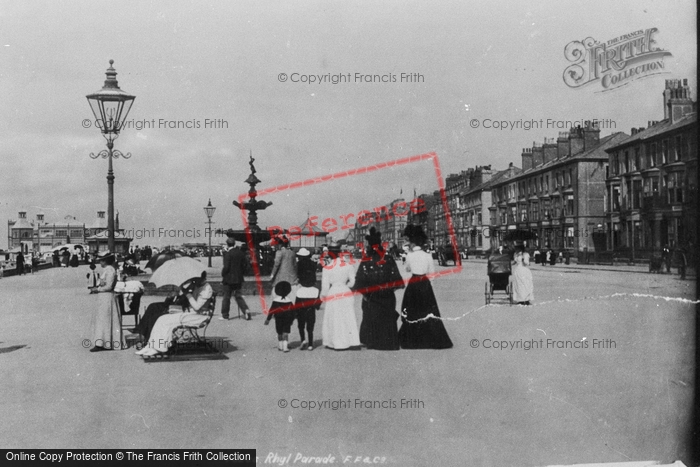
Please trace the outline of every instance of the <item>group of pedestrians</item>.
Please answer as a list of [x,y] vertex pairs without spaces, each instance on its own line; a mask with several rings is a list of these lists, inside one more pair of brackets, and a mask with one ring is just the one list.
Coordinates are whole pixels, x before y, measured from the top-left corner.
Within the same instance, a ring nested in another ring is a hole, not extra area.
[[[411,244],[405,262],[405,269],[412,274],[408,281],[404,281],[393,256],[386,251],[379,232],[372,228],[367,240],[362,260],[356,270],[351,252],[343,251],[338,244],[331,244],[322,256],[323,265],[320,291],[317,285],[317,263],[311,259],[311,252],[304,247],[294,254],[285,236],[277,239],[279,245],[272,274],[273,300],[264,324],[274,318],[279,351],[289,352],[289,337],[293,323],[297,320],[302,350],[313,350],[316,313],[325,303],[322,330],[324,347],[336,350],[364,347],[378,350],[419,349],[445,349],[453,346],[442,320],[431,282],[435,269],[432,255],[422,250],[428,238],[420,226],[409,225],[403,232]],[[181,286],[178,294],[169,296],[165,301],[149,305],[134,332],[141,335],[149,344],[136,353],[145,356],[166,352],[172,341],[172,329],[185,319],[202,320],[207,318],[197,313],[214,294],[204,272],[200,278],[194,278]],[[92,316],[93,344],[92,352],[122,348],[126,346],[115,289],[118,279],[114,253],[102,252],[97,258],[102,268],[102,274],[88,273],[90,293],[100,294],[97,310]],[[223,299],[221,311],[223,320],[229,318],[231,300],[235,300],[247,320],[252,320],[250,310],[241,293],[246,258],[233,239],[228,239],[222,273]],[[361,294],[362,321],[358,327],[355,315],[355,294]],[[404,296],[398,312],[395,291],[404,288]]]
[[[316,286],[316,264],[310,258],[310,252],[304,247],[295,255],[284,236],[275,240],[279,245],[273,269],[272,281],[274,289],[273,301],[267,314],[266,325],[274,318],[280,351],[289,352],[288,341],[294,319],[298,322],[302,350],[314,348],[313,336],[316,312],[323,302],[325,307],[322,326],[323,345],[329,349],[340,350],[359,348],[362,344],[369,349],[390,350],[426,348],[441,349],[453,346],[442,321],[431,283],[435,270],[432,256],[423,250],[427,237],[420,226],[409,225],[404,232],[410,243],[410,249],[405,262],[406,271],[413,273],[406,286],[393,256],[384,249],[379,232],[372,228],[366,237],[366,245],[362,260],[356,271],[350,252],[344,252],[338,244],[332,243],[322,256],[323,266],[320,292]],[[355,316],[355,293],[362,294],[362,320],[359,328]],[[400,307],[401,313],[397,312],[395,291],[407,287]],[[401,317],[401,329],[397,327]]]

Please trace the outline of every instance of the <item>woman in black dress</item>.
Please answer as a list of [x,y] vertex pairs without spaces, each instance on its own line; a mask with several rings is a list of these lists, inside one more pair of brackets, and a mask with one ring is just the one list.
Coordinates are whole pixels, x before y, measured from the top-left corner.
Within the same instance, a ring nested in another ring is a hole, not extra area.
[[440,318],[439,308],[430,281],[430,277],[435,271],[432,255],[422,250],[427,238],[421,226],[407,225],[403,235],[408,237],[411,245],[411,251],[407,254],[406,263],[406,271],[412,273],[404,295],[401,308],[402,312],[402,324],[399,334],[401,348],[414,349],[430,348],[435,349],[451,348],[453,345]]
[[395,290],[404,287],[403,279],[392,255],[383,248],[381,240],[381,234],[372,226],[369,235],[365,237],[368,244],[365,256],[359,266],[357,271],[354,289],[358,290],[363,294],[362,305],[363,316],[360,331],[360,342],[369,349],[384,350],[400,350],[397,324],[398,314],[396,310],[396,303]]

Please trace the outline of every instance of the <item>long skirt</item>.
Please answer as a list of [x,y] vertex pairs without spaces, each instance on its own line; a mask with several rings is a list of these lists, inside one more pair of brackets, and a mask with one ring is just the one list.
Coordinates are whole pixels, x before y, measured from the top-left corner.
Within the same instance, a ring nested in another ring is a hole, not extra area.
[[143,316],[139,321],[138,327],[133,328],[135,332],[142,335],[147,342],[149,340],[152,330],[158,318],[168,313],[169,305],[164,302],[157,302],[149,305],[148,306]]
[[126,348],[126,340],[123,334],[120,309],[114,292],[102,292],[98,294],[98,304],[97,311],[92,316],[93,344],[94,346],[117,350]]
[[396,298],[393,290],[381,290],[383,291],[372,292],[363,296],[362,307],[363,316],[360,328],[360,342],[368,347],[368,349],[385,350],[398,350],[400,347],[397,322],[399,315],[396,310]]
[[512,267],[512,271],[513,301],[516,302],[523,302],[534,301],[534,289],[532,275],[531,271],[525,265],[517,264]]
[[[402,316],[402,325],[399,333],[400,347],[408,349],[438,349],[451,348],[453,344],[448,335],[441,319],[437,302],[430,281],[424,276],[413,275],[405,291],[401,308],[406,316]],[[427,318],[431,313],[434,317]]]
[[[346,349],[360,345],[359,335],[355,316],[354,305],[354,296],[339,298],[326,302],[322,327],[323,341],[324,346],[337,350]],[[330,293],[338,293],[332,287]]]
[[185,312],[181,313],[172,313],[162,316],[157,320],[155,325],[152,330],[150,338],[147,342],[146,346],[159,352],[163,353],[168,351],[172,345],[174,329],[182,325],[193,326],[197,326],[209,318],[207,316],[192,312]]

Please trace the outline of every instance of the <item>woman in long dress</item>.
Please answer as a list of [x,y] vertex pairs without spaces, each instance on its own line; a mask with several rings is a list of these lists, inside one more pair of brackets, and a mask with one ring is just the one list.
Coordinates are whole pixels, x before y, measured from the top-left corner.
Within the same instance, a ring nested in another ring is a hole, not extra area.
[[399,331],[400,344],[402,348],[411,349],[423,349],[427,348],[438,349],[451,348],[453,344],[448,335],[441,319],[438,306],[431,283],[430,277],[435,271],[432,255],[422,250],[422,248],[428,238],[420,226],[408,225],[403,234],[408,237],[412,248],[407,255],[405,266],[407,272],[413,273],[405,290],[401,308],[402,312],[402,325]]
[[89,292],[99,294],[98,306],[97,311],[92,317],[93,343],[94,347],[89,350],[93,352],[126,348],[126,341],[122,329],[121,312],[114,291],[117,280],[117,273],[113,266],[115,258],[111,252],[104,252],[97,256],[103,271],[100,277],[100,283],[98,287],[92,288]]
[[[351,288],[355,283],[355,270],[345,254],[340,254],[340,247],[332,244],[323,256],[329,259],[329,263],[324,266],[322,274],[322,288],[321,297],[331,297],[329,301],[325,302],[325,310],[322,328],[323,338],[323,345],[331,349],[340,350],[360,346],[359,336],[354,308],[354,296],[350,294]],[[334,296],[347,293],[347,296],[339,297]]]
[[151,331],[150,338],[144,348],[134,353],[138,355],[149,357],[162,353],[167,353],[172,344],[174,329],[182,325],[196,326],[209,319],[208,314],[209,310],[204,307],[213,295],[213,289],[206,279],[206,272],[202,272],[202,277],[194,278],[181,285],[181,289],[189,291],[184,296],[186,306],[179,308],[185,311],[166,314],[158,318]]
[[511,270],[511,274],[513,290],[513,301],[520,304],[529,305],[531,301],[535,301],[533,292],[534,288],[531,271],[529,269],[529,254],[518,248],[514,256],[514,264]]
[[355,289],[362,293],[362,322],[360,328],[360,342],[369,349],[384,350],[400,350],[397,321],[399,316],[396,310],[396,302],[395,289],[404,287],[403,279],[392,255],[382,248],[381,235],[373,226],[366,238],[368,245],[366,255],[367,259],[363,259],[358,268],[355,281]]

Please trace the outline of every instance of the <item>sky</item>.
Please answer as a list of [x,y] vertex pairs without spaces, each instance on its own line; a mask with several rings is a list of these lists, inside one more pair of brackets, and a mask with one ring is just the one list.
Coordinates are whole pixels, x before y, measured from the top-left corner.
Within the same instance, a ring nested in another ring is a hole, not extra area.
[[[59,222],[68,215],[90,226],[99,210],[107,211],[107,160],[89,157],[106,147],[84,96],[102,88],[109,59],[113,59],[120,88],[137,97],[115,148],[133,156],[115,160],[115,205],[122,228],[145,231],[155,229],[156,236],[133,243],[159,245],[206,241],[204,205],[213,201],[215,227],[242,229],[241,213],[231,202],[248,190],[249,154],[253,152],[260,190],[427,153],[435,153],[442,173],[436,174],[432,161],[421,161],[271,194],[262,199],[274,204],[258,215],[261,227],[299,225],[308,215],[334,218],[437,189],[438,177],[484,164],[503,170],[511,162],[519,167],[522,148],[558,135],[558,128],[484,128],[494,122],[607,120],[615,123],[601,129],[601,136],[663,119],[662,96],[665,79],[689,79],[694,100],[697,93],[696,6],[694,1],[505,1],[479,2],[415,0],[387,1],[124,1],[0,1],[0,164],[0,248],[7,247],[7,221],[25,209],[30,219],[43,212],[47,221]],[[572,89],[562,79],[569,62],[564,53],[567,44],[590,37],[602,42],[654,27],[656,46],[671,53],[664,58],[664,72],[606,92],[599,82]],[[357,75],[378,75],[388,82],[358,82]],[[305,77],[326,75],[326,83],[300,82]],[[339,74],[349,79],[336,84],[327,81]],[[157,235],[172,230],[190,231],[184,235]]]

